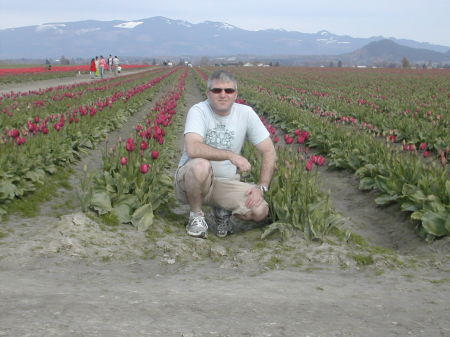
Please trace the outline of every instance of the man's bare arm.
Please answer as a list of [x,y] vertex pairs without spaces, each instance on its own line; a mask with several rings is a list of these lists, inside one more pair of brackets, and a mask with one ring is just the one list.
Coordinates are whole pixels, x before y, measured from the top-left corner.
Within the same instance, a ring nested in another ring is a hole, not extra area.
[[269,186],[271,180],[275,169],[277,157],[275,149],[272,141],[270,137],[269,137],[255,146],[262,156],[262,164],[259,183],[262,185]]
[[201,158],[209,160],[218,161],[229,160],[242,172],[248,171],[251,169],[251,165],[246,158],[228,150],[217,149],[208,145],[203,143],[203,137],[198,134],[194,133],[188,133],[184,135],[185,139],[185,144],[187,153],[190,158]]

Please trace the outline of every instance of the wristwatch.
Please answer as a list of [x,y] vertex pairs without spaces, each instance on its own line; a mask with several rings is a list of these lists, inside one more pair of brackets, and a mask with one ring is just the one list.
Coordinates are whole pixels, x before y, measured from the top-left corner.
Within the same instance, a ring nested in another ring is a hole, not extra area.
[[262,191],[264,193],[268,192],[268,186],[260,184],[257,184],[256,187]]

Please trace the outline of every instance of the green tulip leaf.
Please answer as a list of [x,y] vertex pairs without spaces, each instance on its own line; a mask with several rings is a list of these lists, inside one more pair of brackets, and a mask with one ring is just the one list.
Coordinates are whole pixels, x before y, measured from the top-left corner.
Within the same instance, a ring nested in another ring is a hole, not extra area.
[[422,219],[422,225],[425,230],[430,234],[434,235],[438,237],[450,234],[450,233],[446,227],[446,222],[448,222],[448,214],[440,214],[430,211],[428,211],[423,214]]
[[387,205],[391,203],[399,198],[399,195],[392,195],[383,194],[375,199],[375,203],[379,205]]
[[116,205],[112,210],[112,212],[117,218],[120,222],[121,223],[127,223],[131,222],[131,209],[129,205],[125,204],[119,204],[121,205]]
[[13,199],[15,196],[17,192],[17,188],[14,184],[9,181],[4,181],[0,183],[0,198],[3,199]]
[[93,193],[91,203],[90,203],[92,208],[96,210],[100,215],[105,214],[112,211],[111,201],[110,198],[107,192],[103,191],[100,192],[95,192]]
[[153,208],[152,204],[146,204],[137,209],[133,214],[131,220],[132,224],[140,231],[146,231],[153,223]]

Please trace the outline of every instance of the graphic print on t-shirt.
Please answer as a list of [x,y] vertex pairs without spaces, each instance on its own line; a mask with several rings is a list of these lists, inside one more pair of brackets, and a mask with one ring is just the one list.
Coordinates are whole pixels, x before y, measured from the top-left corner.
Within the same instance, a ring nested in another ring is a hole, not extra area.
[[219,149],[230,150],[232,147],[232,142],[234,138],[234,131],[230,131],[226,129],[226,126],[222,124],[218,124],[214,129],[209,129],[206,134],[205,143],[211,146]]

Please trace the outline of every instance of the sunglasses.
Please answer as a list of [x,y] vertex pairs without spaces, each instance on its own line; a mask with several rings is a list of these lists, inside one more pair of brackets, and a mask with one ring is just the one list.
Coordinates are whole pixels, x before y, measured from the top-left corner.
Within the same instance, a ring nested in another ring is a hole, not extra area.
[[215,94],[219,94],[223,91],[227,94],[231,94],[236,92],[236,89],[232,88],[213,88],[209,90],[211,92]]

